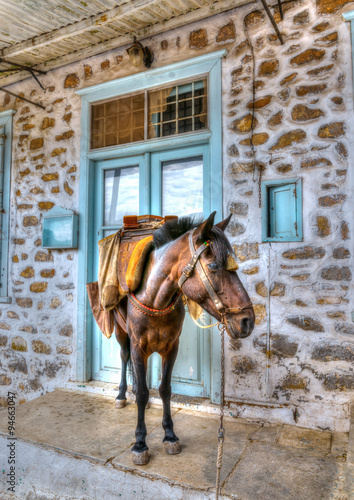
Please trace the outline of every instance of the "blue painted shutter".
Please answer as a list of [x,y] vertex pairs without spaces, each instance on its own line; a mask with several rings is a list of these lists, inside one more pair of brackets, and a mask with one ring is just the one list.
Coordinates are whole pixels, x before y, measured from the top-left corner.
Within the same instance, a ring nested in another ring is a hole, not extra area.
[[285,239],[292,238],[297,236],[296,198],[296,188],[295,183],[285,185],[270,187],[268,192],[269,208],[269,237],[274,238]]

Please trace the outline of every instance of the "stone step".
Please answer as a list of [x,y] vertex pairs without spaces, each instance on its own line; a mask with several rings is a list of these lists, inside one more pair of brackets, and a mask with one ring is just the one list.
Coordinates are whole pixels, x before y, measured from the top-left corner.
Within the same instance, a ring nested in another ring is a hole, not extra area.
[[[147,439],[150,460],[148,464],[140,467],[133,464],[130,449],[134,441],[136,418],[136,405],[129,401],[125,409],[114,408],[114,398],[80,391],[58,390],[16,407],[16,475],[15,496],[8,496],[6,478],[9,468],[7,460],[9,437],[7,433],[7,410],[0,411],[0,498],[39,499],[137,499],[207,499],[215,497],[218,418],[214,415],[177,408],[172,410],[175,431],[179,438],[182,450],[179,455],[166,455],[162,441],[162,408],[152,407],[146,411]],[[343,478],[348,440],[348,434],[308,429],[288,425],[251,423],[234,418],[226,418],[225,425],[226,432],[221,480],[223,499],[240,498],[244,500],[285,500],[289,498],[320,500],[344,498],[345,483]]]

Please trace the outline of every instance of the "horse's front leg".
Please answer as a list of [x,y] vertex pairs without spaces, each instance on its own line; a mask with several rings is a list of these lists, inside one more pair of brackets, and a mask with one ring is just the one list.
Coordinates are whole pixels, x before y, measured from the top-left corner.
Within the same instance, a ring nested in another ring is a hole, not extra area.
[[146,444],[146,436],[147,432],[145,422],[145,410],[149,397],[149,392],[146,380],[147,362],[148,356],[137,349],[133,347],[131,356],[132,354],[133,369],[135,372],[137,388],[136,399],[138,410],[138,417],[135,435],[136,437],[136,441],[132,448],[133,458],[134,465],[146,465],[149,459],[148,454],[148,448]]
[[173,344],[172,348],[166,356],[162,356],[162,377],[159,391],[163,404],[163,418],[162,425],[165,432],[165,436],[163,440],[166,452],[171,455],[181,453],[178,437],[174,433],[170,407],[171,393],[171,383],[172,371],[177,355],[179,342],[178,340]]

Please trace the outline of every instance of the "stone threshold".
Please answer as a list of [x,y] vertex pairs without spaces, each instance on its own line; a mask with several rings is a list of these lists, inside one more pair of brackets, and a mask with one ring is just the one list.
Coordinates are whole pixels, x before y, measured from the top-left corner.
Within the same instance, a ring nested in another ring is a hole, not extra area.
[[[293,413],[294,405],[286,403],[246,401],[227,400],[225,403],[224,412],[225,416],[256,423],[278,423],[283,422],[291,425],[295,423]],[[220,405],[211,403],[210,398],[184,396],[186,395],[173,394],[171,398],[171,407],[178,409],[188,409],[205,414],[209,414],[218,416],[220,413]],[[102,395],[111,398],[116,398],[118,390],[118,385],[114,383],[102,382],[94,380],[86,383],[81,383],[69,381],[62,385],[60,388]],[[162,402],[157,389],[149,389],[149,404],[153,407],[162,407]],[[131,390],[131,386],[128,386],[127,397],[129,401],[135,402],[135,396]],[[240,416],[240,408],[244,409],[245,417]]]
[[[166,456],[162,443],[163,431],[161,427],[162,412],[160,407],[152,405],[146,412],[147,438],[150,461],[145,467],[133,466],[130,449],[134,439],[137,406],[129,401],[124,409],[117,410],[106,386],[104,395],[80,390],[58,390],[16,407],[16,435],[17,475],[16,496],[7,496],[5,479],[7,465],[2,465],[0,472],[0,498],[12,498],[37,500],[93,500],[99,498],[109,500],[118,498],[147,500],[166,499],[200,500],[214,498],[216,467],[218,418],[214,415],[185,409],[172,408],[174,426],[182,447],[181,455]],[[301,428],[294,425],[253,423],[226,416],[225,426],[226,430],[222,475],[222,498],[249,500],[285,500],[293,498],[300,500],[352,500],[354,489],[347,489],[353,484],[354,454],[354,432],[346,433],[337,433]],[[6,410],[0,413],[0,450],[6,450],[7,436]],[[352,420],[354,429],[354,410]]]

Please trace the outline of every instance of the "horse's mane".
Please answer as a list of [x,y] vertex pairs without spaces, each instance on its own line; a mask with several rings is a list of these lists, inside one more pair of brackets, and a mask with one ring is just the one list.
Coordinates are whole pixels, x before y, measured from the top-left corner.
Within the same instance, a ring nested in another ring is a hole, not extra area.
[[203,217],[199,216],[191,215],[180,217],[178,219],[174,219],[163,224],[159,229],[154,232],[153,237],[155,248],[159,248],[165,245],[170,242],[175,240],[192,229],[196,228],[199,225],[203,222]]
[[[203,222],[204,218],[199,216],[191,215],[193,216],[185,216],[167,222],[157,230],[154,232],[153,239],[156,248],[160,248],[170,242],[175,240],[192,229],[196,228]],[[204,234],[203,237],[212,241],[211,249],[217,262],[223,266],[225,265],[228,253],[233,253],[230,243],[222,230],[215,226],[213,226],[210,230],[208,234]]]

